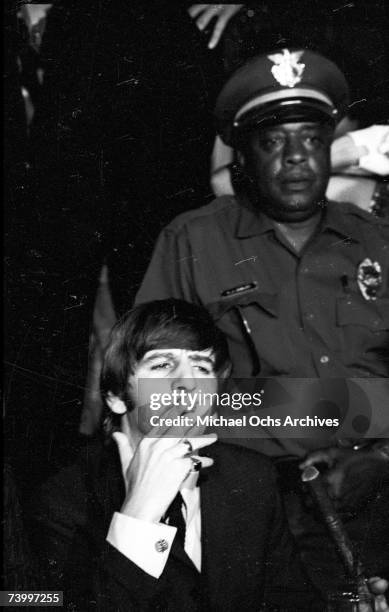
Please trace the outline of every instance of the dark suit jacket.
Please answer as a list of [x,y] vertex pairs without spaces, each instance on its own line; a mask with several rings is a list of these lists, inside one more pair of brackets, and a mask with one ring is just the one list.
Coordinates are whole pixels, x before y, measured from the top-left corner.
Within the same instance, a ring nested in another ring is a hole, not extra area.
[[215,459],[214,465],[200,474],[202,534],[202,573],[198,573],[180,545],[174,543],[166,566],[159,580],[148,575],[104,540],[114,511],[119,510],[124,498],[124,488],[116,445],[112,443],[105,447],[88,443],[77,464],[64,470],[46,484],[36,506],[40,551],[50,570],[45,587],[64,590],[64,600],[69,609],[86,611],[95,608],[108,611],[151,610],[187,611],[204,610],[260,610],[263,601],[271,607],[265,609],[308,611],[315,610],[312,590],[302,574],[296,558],[281,506],[270,461],[258,453],[236,446],[217,443],[205,452]]

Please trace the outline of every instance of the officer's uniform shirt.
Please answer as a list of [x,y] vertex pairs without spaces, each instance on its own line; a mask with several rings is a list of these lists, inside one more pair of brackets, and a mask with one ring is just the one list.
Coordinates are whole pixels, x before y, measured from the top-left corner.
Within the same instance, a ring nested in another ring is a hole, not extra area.
[[[271,220],[262,214],[257,215],[231,197],[223,197],[200,209],[180,216],[161,233],[149,267],[136,299],[137,303],[170,297],[180,298],[205,305],[228,338],[234,376],[247,377],[253,375],[253,359],[237,309],[248,323],[259,360],[259,368],[255,375],[302,377],[389,376],[388,330],[389,326],[389,223],[375,218],[351,205],[329,203],[320,229],[299,255],[279,235]],[[375,301],[363,298],[357,282],[358,266],[367,258],[380,263],[382,279]]]
[[[149,267],[136,299],[137,303],[173,297],[204,305],[212,314],[218,325],[227,336],[235,377],[291,377],[306,378],[387,377],[389,373],[389,223],[348,204],[329,203],[316,234],[299,255],[279,234],[271,219],[249,209],[246,203],[229,196],[217,199],[209,205],[179,216],[160,235]],[[368,259],[379,265],[382,277],[373,300],[364,297],[357,281],[358,269]],[[389,392],[385,385],[380,387],[379,396]]]

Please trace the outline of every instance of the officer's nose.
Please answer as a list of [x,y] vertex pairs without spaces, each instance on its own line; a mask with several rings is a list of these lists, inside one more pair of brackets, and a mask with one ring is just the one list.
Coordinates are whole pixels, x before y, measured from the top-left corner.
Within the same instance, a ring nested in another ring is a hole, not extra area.
[[300,139],[296,137],[291,137],[286,140],[284,151],[284,161],[288,166],[292,166],[300,164],[306,161],[307,157],[307,154],[304,146]]

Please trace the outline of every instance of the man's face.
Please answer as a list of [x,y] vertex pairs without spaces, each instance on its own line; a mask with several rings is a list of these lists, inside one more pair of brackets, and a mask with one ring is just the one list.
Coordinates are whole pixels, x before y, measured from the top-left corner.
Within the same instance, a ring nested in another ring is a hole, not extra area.
[[[179,349],[155,349],[147,352],[136,366],[134,372],[129,381],[129,393],[133,408],[128,415],[132,432],[137,431],[140,436],[147,434],[163,415],[168,411],[173,411],[173,415],[186,415],[192,418],[198,414],[203,416],[212,412],[211,402],[207,397],[204,402],[203,393],[216,393],[218,388],[218,382],[215,370],[215,357],[210,349],[198,351]],[[151,421],[151,417],[157,417]]]
[[248,137],[247,148],[244,155],[244,168],[253,182],[257,197],[256,205],[268,216],[280,222],[294,222],[305,221],[319,211],[318,204],[323,200],[330,174],[330,147],[333,133],[331,127],[318,123],[286,123],[253,131]]

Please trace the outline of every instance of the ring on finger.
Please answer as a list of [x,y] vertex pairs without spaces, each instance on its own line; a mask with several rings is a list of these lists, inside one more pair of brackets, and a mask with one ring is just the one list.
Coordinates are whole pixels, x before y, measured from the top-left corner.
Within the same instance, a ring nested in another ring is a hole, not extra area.
[[194,457],[191,457],[192,465],[190,472],[196,472],[200,471],[202,465],[201,460]]
[[183,444],[184,444],[188,447],[188,451],[187,454],[189,454],[193,452],[193,447],[190,441],[186,439],[183,439]]

